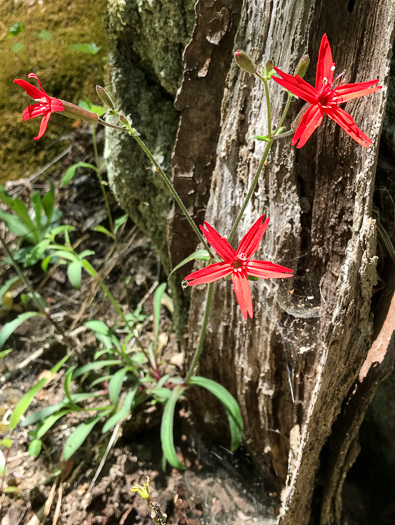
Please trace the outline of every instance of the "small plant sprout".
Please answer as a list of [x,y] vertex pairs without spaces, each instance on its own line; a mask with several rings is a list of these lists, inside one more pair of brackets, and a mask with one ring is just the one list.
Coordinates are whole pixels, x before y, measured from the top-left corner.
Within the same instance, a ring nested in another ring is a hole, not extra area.
[[167,515],[161,511],[159,504],[155,502],[152,502],[150,495],[150,491],[149,484],[151,478],[147,477],[147,481],[141,486],[137,484],[131,489],[131,493],[135,492],[139,494],[141,498],[145,500],[149,509],[151,513],[151,518],[156,525],[166,525],[167,521]]

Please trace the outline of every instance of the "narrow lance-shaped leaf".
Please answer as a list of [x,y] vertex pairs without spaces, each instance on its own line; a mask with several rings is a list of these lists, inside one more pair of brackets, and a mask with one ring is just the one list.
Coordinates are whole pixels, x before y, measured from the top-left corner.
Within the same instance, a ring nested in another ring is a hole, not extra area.
[[166,403],[163,414],[161,424],[161,439],[162,449],[167,461],[174,467],[181,470],[185,470],[185,466],[179,461],[174,445],[173,430],[174,420],[174,416],[176,404],[186,389],[178,385],[173,391],[172,395]]
[[154,296],[153,304],[154,326],[155,341],[154,346],[156,351],[158,342],[159,330],[160,315],[161,303],[162,297],[167,285],[166,283],[161,283],[156,290]]
[[103,416],[103,414],[95,417],[86,422],[80,424],[76,428],[72,434],[68,438],[65,444],[64,449],[63,456],[66,461],[76,452],[83,443],[95,425]]
[[177,265],[174,267],[170,274],[168,278],[170,278],[173,273],[186,264],[191,261],[196,259],[204,261],[210,261],[210,255],[208,251],[204,249],[199,249],[190,255]]
[[37,316],[43,317],[43,314],[36,312],[26,312],[21,314],[15,319],[5,324],[0,331],[0,349],[3,347],[5,342],[16,329],[25,321],[30,318]]
[[38,393],[52,378],[61,367],[69,358],[71,354],[67,354],[66,356],[53,367],[51,368],[50,372],[50,376],[41,380],[35,385],[24,395],[15,408],[10,419],[9,428],[10,431],[13,431],[21,418],[34,398]]
[[231,434],[231,450],[233,451],[237,449],[241,443],[243,434],[243,424],[240,409],[234,397],[221,385],[210,379],[195,376],[191,378],[188,384],[192,386],[193,385],[200,386],[206,389],[216,396],[218,400],[222,403],[226,412],[229,421]]

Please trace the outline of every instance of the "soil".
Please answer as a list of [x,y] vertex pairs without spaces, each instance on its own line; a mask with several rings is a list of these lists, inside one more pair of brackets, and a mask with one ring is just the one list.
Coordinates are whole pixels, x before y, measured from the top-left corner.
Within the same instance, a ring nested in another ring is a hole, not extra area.
[[[7,460],[7,473],[1,481],[1,488],[9,487],[16,492],[2,493],[0,516],[2,525],[50,523],[94,525],[153,523],[146,502],[130,489],[137,484],[142,485],[150,477],[151,497],[168,516],[168,523],[184,525],[211,524],[274,524],[279,507],[279,495],[269,491],[243,451],[233,454],[226,448],[206,442],[196,428],[185,400],[180,406],[174,430],[179,458],[188,468],[182,472],[168,467],[163,471],[159,426],[161,413],[158,406],[148,405],[123,425],[101,468],[100,467],[110,438],[95,429],[76,453],[66,463],[61,460],[64,442],[81,419],[77,413],[66,415],[45,435],[43,452],[35,459],[28,454],[30,428],[18,426],[12,434],[13,444],[8,451],[4,450]],[[69,165],[79,161],[93,162],[89,128],[76,129],[69,152],[58,162],[57,176],[54,180],[57,190],[57,205],[63,212],[62,223],[76,226],[70,241],[81,249],[94,249],[95,255],[88,260],[106,277],[106,283],[118,301],[127,308],[122,273],[110,238],[92,229],[98,225],[109,227],[100,187],[92,172],[81,169],[68,186],[59,190],[61,176]],[[81,291],[74,290],[68,281],[65,267],[58,265],[45,274],[38,263],[27,271],[30,280],[49,306],[52,318],[63,328],[71,332],[75,343],[69,363],[77,366],[89,361],[97,349],[95,337],[82,324],[90,319],[104,320],[110,326],[117,322],[117,314],[107,305],[99,288],[94,286],[89,278],[84,278]],[[7,342],[15,350],[0,362],[1,432],[7,438],[7,424],[13,409],[24,394],[68,352],[64,341],[45,319],[32,318],[21,325]],[[150,298],[156,285],[167,280],[148,239],[133,225],[128,222],[119,236],[123,264],[130,279],[128,286],[131,309],[141,305],[146,316],[144,337],[149,338],[152,331]],[[164,357],[182,369],[182,355],[172,329],[170,309],[162,308],[160,331],[165,343]],[[64,396],[64,371],[60,370],[55,378],[35,397],[26,414],[60,401]],[[9,194],[28,200],[34,190],[47,191],[50,185],[43,175],[7,184]],[[22,284],[13,290],[13,310],[0,310],[0,324],[8,322],[23,310],[21,295],[26,292]],[[2,264],[2,282],[14,275],[12,268]],[[116,218],[123,214],[110,195],[111,214]],[[16,239],[3,230],[10,246]],[[103,147],[103,132],[98,133],[99,147]],[[37,356],[27,364],[22,364],[32,356]]]

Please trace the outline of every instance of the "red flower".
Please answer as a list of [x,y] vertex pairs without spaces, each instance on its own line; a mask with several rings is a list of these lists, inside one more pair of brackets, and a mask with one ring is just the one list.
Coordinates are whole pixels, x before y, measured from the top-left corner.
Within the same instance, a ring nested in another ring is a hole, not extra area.
[[250,257],[256,252],[269,223],[269,218],[263,221],[266,215],[262,215],[243,238],[235,252],[227,240],[219,235],[215,229],[206,222],[204,223],[206,228],[199,226],[210,244],[224,261],[212,264],[205,268],[189,274],[185,279],[190,286],[206,283],[211,283],[231,274],[236,297],[245,320],[247,320],[247,312],[252,319],[253,311],[251,293],[247,275],[266,279],[291,277],[293,273],[291,269],[266,261],[254,260]]
[[338,84],[336,88],[333,80],[335,66],[332,60],[332,52],[326,34],[324,34],[320,46],[315,86],[313,87],[297,75],[289,75],[274,67],[276,73],[283,78],[272,77],[276,82],[309,104],[295,133],[291,145],[297,144],[297,148],[303,147],[315,130],[321,123],[325,114],[334,121],[356,141],[363,146],[368,148],[372,142],[358,127],[351,116],[338,106],[343,103],[356,98],[367,95],[379,90],[381,86],[372,87],[379,79],[361,83]]
[[44,91],[38,78],[34,73],[30,73],[27,78],[35,78],[40,86],[41,90],[33,85],[22,79],[15,79],[14,82],[21,86],[26,92],[30,96],[35,99],[37,103],[28,106],[23,113],[23,118],[25,122],[30,119],[35,118],[39,116],[43,116],[40,125],[38,136],[33,139],[37,140],[42,137],[46,130],[50,116],[53,112],[60,112],[65,110],[62,101],[54,97],[51,97]]

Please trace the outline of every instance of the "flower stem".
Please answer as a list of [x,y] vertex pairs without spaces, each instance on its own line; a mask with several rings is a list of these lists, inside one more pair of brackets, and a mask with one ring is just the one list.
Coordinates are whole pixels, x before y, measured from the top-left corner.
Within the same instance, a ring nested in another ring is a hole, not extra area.
[[126,127],[127,126],[130,134],[136,141],[149,159],[155,167],[174,199],[177,203],[199,240],[201,242],[212,258],[214,258],[213,254],[208,244],[196,225],[175,189],[171,181],[159,165],[149,150],[139,136],[136,130],[131,125],[126,118],[122,121]]
[[200,355],[202,351],[206,333],[208,324],[210,309],[212,300],[213,288],[213,283],[210,283],[208,287],[207,294],[205,310],[204,316],[201,329],[198,345],[196,349],[188,372],[184,382],[187,385],[194,373],[199,361]]
[[96,131],[95,124],[93,124],[92,129],[92,136],[93,146],[94,150],[95,162],[97,169],[96,171],[99,182],[104,200],[111,233],[112,232],[115,249],[118,255],[121,272],[122,282],[124,286],[125,291],[126,299],[129,309],[131,308],[131,303],[129,291],[127,286],[125,283],[126,273],[126,269],[123,260],[114,228],[114,224],[113,220],[106,190],[100,173],[100,169],[98,152],[96,136]]
[[251,198],[256,186],[260,174],[266,161],[270,148],[273,142],[273,139],[268,142],[266,147],[262,158],[257,171],[255,175],[249,191],[241,209],[237,217],[227,241],[231,242],[236,232],[238,226],[242,218],[246,208]]

